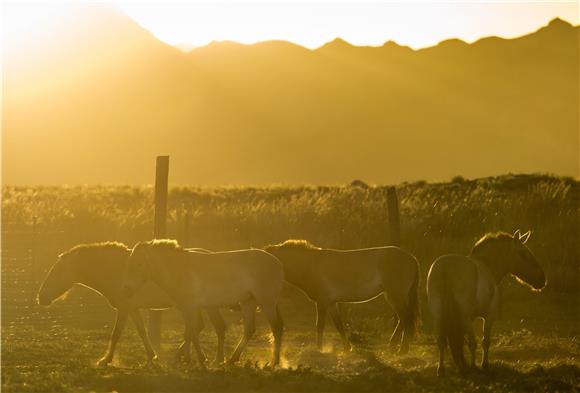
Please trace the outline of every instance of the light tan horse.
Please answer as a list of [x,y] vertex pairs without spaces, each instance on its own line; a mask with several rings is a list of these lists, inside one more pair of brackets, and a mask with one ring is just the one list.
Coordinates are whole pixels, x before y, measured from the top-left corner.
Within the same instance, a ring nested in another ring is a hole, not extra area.
[[351,345],[347,337],[344,325],[336,303],[357,303],[369,301],[383,294],[396,312],[399,320],[390,340],[392,348],[401,342],[400,352],[408,351],[410,340],[416,329],[418,313],[418,262],[414,256],[398,247],[393,246],[351,250],[321,249],[304,240],[288,240],[277,245],[266,246],[264,249],[282,261],[286,280],[303,291],[312,300],[316,303],[317,313],[317,346],[321,349],[327,311],[329,312],[338,331],[342,338],[345,350],[351,350]]
[[[204,368],[204,357],[199,343],[198,318],[200,307],[229,307],[240,305],[244,324],[244,334],[228,362],[236,362],[255,331],[255,313],[258,305],[269,321],[274,338],[273,366],[279,364],[283,324],[278,308],[278,303],[283,285],[284,278],[282,266],[279,260],[264,251],[255,249],[213,253],[207,254],[189,252],[181,248],[175,240],[153,240],[148,242],[141,242],[134,247],[129,262],[129,268],[125,285],[125,293],[130,297],[144,285],[152,281],[165,290],[177,307],[183,312],[186,323],[186,337],[190,337],[202,368]],[[186,340],[179,350],[189,349],[189,342]]]
[[[106,365],[112,361],[117,344],[125,327],[126,321],[130,315],[145,346],[148,362],[152,362],[157,357],[145,329],[139,309],[143,308],[159,310],[171,307],[173,303],[163,290],[153,283],[149,283],[141,288],[131,299],[127,299],[122,292],[123,285],[131,250],[121,243],[117,242],[98,243],[78,245],[60,255],[57,261],[52,267],[41,286],[36,299],[40,305],[49,306],[57,299],[65,297],[74,284],[79,284],[93,290],[105,297],[110,305],[117,311],[116,320],[111,336],[107,352],[98,362],[99,365]],[[216,330],[218,338],[218,348],[217,361],[223,361],[223,345],[225,334],[225,324],[218,309],[207,309],[208,315]],[[202,249],[191,249],[197,252],[208,253],[209,251]],[[181,354],[187,359],[188,354]]]
[[487,369],[491,330],[494,322],[498,317],[500,298],[499,284],[506,275],[510,274],[516,277],[519,282],[529,285],[535,291],[541,290],[546,284],[545,274],[535,257],[525,244],[530,236],[530,231],[523,235],[518,230],[512,235],[503,232],[486,234],[474,246],[470,256],[448,255],[438,258],[431,266],[427,280],[427,288],[428,304],[434,319],[438,339],[439,361],[437,372],[439,376],[445,375],[444,353],[448,342],[453,359],[461,372],[465,371],[466,363],[463,350],[465,337],[470,351],[470,366],[475,367],[476,342],[473,330],[472,322],[476,317],[484,318],[482,368]]

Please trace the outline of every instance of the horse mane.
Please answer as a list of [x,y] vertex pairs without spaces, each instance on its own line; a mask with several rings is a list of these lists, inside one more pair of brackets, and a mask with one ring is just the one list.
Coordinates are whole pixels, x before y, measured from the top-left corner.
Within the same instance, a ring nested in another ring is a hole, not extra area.
[[[470,255],[484,262],[490,269],[498,282],[499,282],[505,273],[507,267],[502,263],[502,259],[500,258],[486,256],[486,250],[491,245],[495,244],[497,245],[503,243],[505,244],[508,240],[513,242],[513,236],[506,232],[501,231],[499,232],[491,232],[486,234],[475,243]],[[496,254],[498,250],[491,250]]]
[[108,242],[103,242],[80,244],[75,246],[59,255],[59,258],[62,258],[72,254],[75,254],[81,252],[95,250],[103,250],[101,251],[114,250],[128,252],[131,250],[123,243],[115,241],[106,241]]
[[488,244],[493,243],[497,241],[508,240],[513,240],[513,236],[506,232],[501,231],[499,232],[491,232],[487,233],[476,242],[472,249],[472,254],[476,253]]
[[172,250],[184,250],[180,245],[177,240],[171,239],[154,239],[152,240],[138,243],[136,247],[141,247],[145,246],[151,248],[163,249]]
[[314,250],[321,250],[321,248],[312,244],[308,241],[303,239],[290,239],[285,241],[278,244],[273,245],[269,245],[264,248],[266,250],[269,248],[278,248],[291,249]]

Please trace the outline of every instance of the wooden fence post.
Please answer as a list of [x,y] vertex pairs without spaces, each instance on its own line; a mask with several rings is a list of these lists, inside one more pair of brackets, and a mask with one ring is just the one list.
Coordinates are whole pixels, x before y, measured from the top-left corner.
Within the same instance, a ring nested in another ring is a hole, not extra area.
[[167,203],[168,185],[169,163],[169,156],[158,156],[156,160],[155,194],[155,200],[154,233],[153,232],[154,238],[164,238],[168,235],[166,233],[167,223]]
[[401,241],[400,226],[400,221],[399,206],[397,194],[395,186],[389,186],[387,189],[387,207],[388,217],[389,237],[389,241],[390,245],[399,246]]
[[189,247],[190,232],[191,220],[191,214],[189,208],[186,208],[183,217],[184,222],[183,223],[183,246],[185,247]]
[[[167,222],[167,203],[168,185],[169,163],[169,156],[157,156],[156,161],[155,192],[154,203],[155,203],[154,212],[154,224],[153,237],[157,239],[164,238],[168,235],[166,234]],[[152,344],[159,353],[161,346],[161,328],[163,311],[159,310],[149,310],[149,336]]]
[[30,250],[30,275],[31,281],[35,284],[31,286],[32,290],[31,296],[32,304],[35,305],[36,303],[36,293],[38,289],[38,281],[41,280],[40,275],[41,277],[40,269],[37,262],[37,228],[38,218],[35,214],[32,219],[31,235]]

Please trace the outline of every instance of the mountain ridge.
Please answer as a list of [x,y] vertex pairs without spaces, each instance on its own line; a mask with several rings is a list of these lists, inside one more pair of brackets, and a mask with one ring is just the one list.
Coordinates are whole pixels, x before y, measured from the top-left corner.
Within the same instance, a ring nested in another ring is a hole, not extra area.
[[[242,47],[252,47],[263,43],[274,42],[284,42],[304,49],[308,51],[316,51],[329,45],[333,46],[338,45],[353,48],[381,48],[387,46],[393,47],[406,48],[416,52],[431,49],[450,42],[460,42],[469,45],[474,45],[481,41],[492,40],[500,40],[505,41],[516,40],[545,30],[556,29],[560,30],[565,29],[569,30],[572,29],[580,30],[580,25],[575,26],[569,22],[558,17],[554,17],[545,25],[540,27],[534,31],[513,37],[503,37],[495,35],[485,36],[469,42],[459,38],[447,38],[433,45],[413,49],[407,45],[400,44],[393,40],[389,39],[382,44],[378,45],[356,45],[342,38],[337,37],[330,41],[326,42],[319,46],[312,49],[290,41],[280,40],[275,39],[259,41],[248,44],[230,40],[216,41],[212,41],[207,44],[199,46],[192,46],[192,48],[188,53],[211,46],[226,43]],[[186,43],[181,43],[177,45],[191,45]]]
[[152,170],[149,165],[156,154],[172,155],[172,184],[337,184],[360,178],[376,183],[394,183],[405,180],[449,178],[453,176],[480,177],[509,172],[547,172],[578,177],[578,28],[556,20],[535,32],[515,39],[485,38],[469,44],[453,42],[417,50],[388,41],[377,47],[356,47],[343,40],[312,50],[284,41],[268,41],[250,45],[228,42],[201,47],[187,53],[164,43],[133,22],[120,18],[108,27],[105,16],[98,25],[81,27],[79,35],[68,29],[67,44],[55,51],[46,46],[26,68],[18,67],[18,54],[7,52],[3,106],[3,180],[5,184],[116,183],[139,184],[150,182]]

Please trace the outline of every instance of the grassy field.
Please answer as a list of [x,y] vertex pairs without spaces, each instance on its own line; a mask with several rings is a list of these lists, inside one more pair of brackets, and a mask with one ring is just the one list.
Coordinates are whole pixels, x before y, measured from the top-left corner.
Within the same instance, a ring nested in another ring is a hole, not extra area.
[[[2,389],[7,392],[88,391],[485,391],[580,391],[580,326],[579,183],[571,179],[534,175],[465,180],[458,177],[451,182],[434,184],[422,182],[399,185],[403,246],[418,256],[421,264],[422,288],[429,264],[437,256],[448,252],[468,253],[473,242],[487,231],[533,229],[529,244],[547,273],[549,284],[543,292],[533,294],[510,279],[503,284],[504,306],[493,339],[490,373],[475,371],[461,379],[453,370],[445,380],[435,377],[436,354],[430,318],[423,305],[421,333],[407,356],[390,353],[385,343],[392,330],[392,313],[383,299],[345,308],[355,349],[350,353],[342,353],[339,338],[330,323],[327,329],[325,350],[320,354],[314,346],[314,307],[298,292],[287,287],[281,307],[286,327],[283,350],[283,368],[271,369],[266,362],[270,357],[268,333],[261,315],[259,331],[238,366],[200,371],[195,365],[172,367],[168,362],[181,336],[182,326],[178,313],[169,311],[165,321],[163,356],[157,368],[144,367],[144,352],[132,325],[127,329],[112,367],[96,368],[95,363],[105,350],[114,315],[102,298],[83,288],[75,288],[67,298],[47,309],[34,305],[34,295],[45,273],[59,253],[80,242],[119,240],[131,244],[150,237],[152,225],[152,189],[148,187],[99,186],[95,187],[3,187],[2,208]],[[332,187],[204,188],[171,188],[169,199],[169,234],[186,245],[218,249],[232,249],[278,242],[290,238],[305,238],[324,247],[350,248],[388,244],[385,187]],[[228,331],[227,349],[231,350],[241,333],[238,313],[227,311]],[[210,354],[216,341],[208,327],[203,334],[204,346]]]

